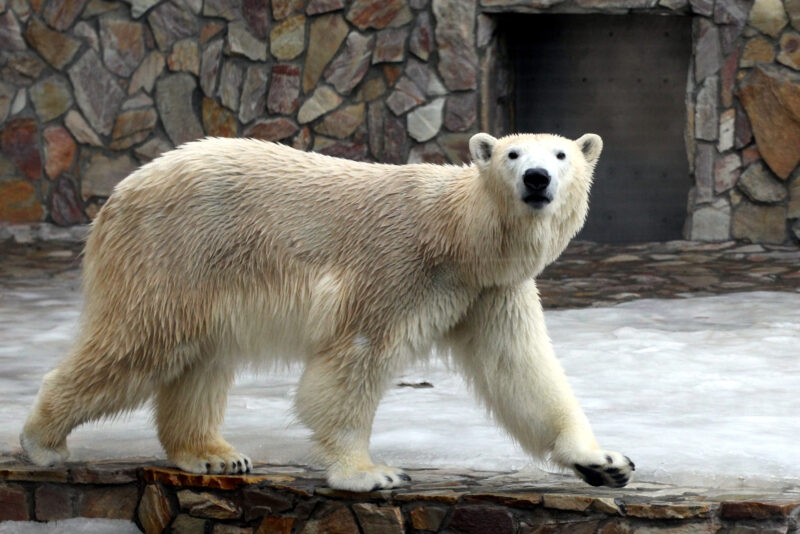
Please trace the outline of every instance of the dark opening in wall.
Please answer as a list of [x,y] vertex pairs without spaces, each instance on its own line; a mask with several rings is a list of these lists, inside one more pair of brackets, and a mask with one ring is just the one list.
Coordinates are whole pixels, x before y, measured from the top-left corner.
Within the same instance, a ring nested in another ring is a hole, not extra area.
[[604,139],[605,148],[596,172],[587,223],[579,238],[603,242],[628,242],[680,239],[687,212],[687,197],[691,185],[684,139],[687,118],[685,98],[692,39],[690,17],[643,15],[521,15],[503,18],[501,25],[515,77],[513,129],[519,132],[549,132],[576,138],[586,132],[598,133]]

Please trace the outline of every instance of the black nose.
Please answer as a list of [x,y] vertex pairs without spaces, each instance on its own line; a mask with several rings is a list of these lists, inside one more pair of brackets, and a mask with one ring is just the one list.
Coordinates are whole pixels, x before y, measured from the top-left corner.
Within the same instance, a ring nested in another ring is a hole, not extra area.
[[540,168],[532,168],[526,170],[523,176],[523,182],[528,189],[535,191],[541,191],[547,188],[550,183],[550,176],[547,170]]

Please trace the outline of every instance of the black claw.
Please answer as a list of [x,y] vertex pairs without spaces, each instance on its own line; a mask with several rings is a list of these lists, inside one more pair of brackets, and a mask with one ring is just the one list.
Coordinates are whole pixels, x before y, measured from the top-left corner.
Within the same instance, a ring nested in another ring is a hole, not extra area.
[[389,475],[385,476],[386,481],[390,484],[393,484],[393,480]]
[[595,487],[604,485],[605,481],[601,475],[595,471],[589,468],[582,466],[578,464],[574,464],[574,467],[579,473],[584,480],[586,482],[590,485]]
[[629,457],[625,456],[624,458],[627,460],[628,464],[632,470],[635,470],[635,465],[634,463]]
[[608,464],[609,462],[609,464],[613,463],[613,460],[611,456],[610,455],[606,455],[605,458]]
[[381,489],[381,485],[376,483],[370,491],[372,492],[377,491]]
[[401,473],[399,476],[402,480],[407,481],[411,481],[411,477],[409,475],[405,473]]
[[206,464],[206,470],[209,471],[210,471],[211,467],[211,465],[208,461]]
[[603,470],[607,473],[612,475],[616,474],[620,472],[620,469],[614,467],[610,467]]
[[224,462],[220,462],[220,467],[223,471],[225,468],[225,464]]
[[593,469],[600,469],[601,467],[601,465],[597,464],[590,464],[589,463],[588,468]]

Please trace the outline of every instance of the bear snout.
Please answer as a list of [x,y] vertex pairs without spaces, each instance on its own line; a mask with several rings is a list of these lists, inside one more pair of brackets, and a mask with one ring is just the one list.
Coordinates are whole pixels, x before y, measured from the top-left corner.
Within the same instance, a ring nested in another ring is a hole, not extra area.
[[553,194],[549,189],[551,182],[551,175],[546,169],[539,167],[526,169],[523,174],[522,181],[524,186],[523,201],[534,209],[539,209],[543,208],[553,200]]

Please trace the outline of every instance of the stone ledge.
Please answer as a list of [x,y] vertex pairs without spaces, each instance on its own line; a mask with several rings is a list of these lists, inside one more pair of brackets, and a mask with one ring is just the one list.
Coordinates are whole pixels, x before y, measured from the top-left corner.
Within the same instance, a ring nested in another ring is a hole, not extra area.
[[413,480],[409,487],[360,494],[327,488],[322,472],[299,466],[258,465],[249,475],[196,475],[185,473],[149,458],[70,464],[61,468],[37,468],[9,458],[0,461],[0,521],[13,520],[51,521],[75,516],[132,520],[145,532],[198,532],[251,534],[345,532],[372,534],[414,532],[483,533],[535,533],[576,532],[591,534],[634,533],[797,532],[800,515],[800,487],[786,487],[782,491],[692,488],[636,481],[622,490],[584,487],[572,477],[554,475],[530,480],[518,474],[430,469],[408,471]]

